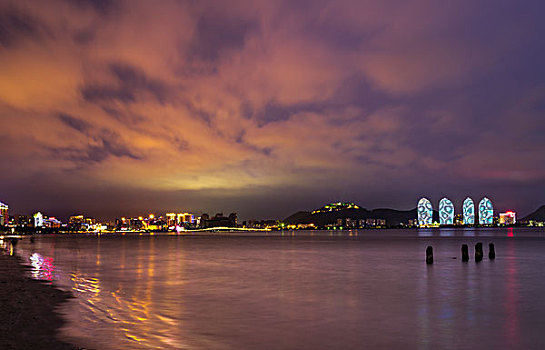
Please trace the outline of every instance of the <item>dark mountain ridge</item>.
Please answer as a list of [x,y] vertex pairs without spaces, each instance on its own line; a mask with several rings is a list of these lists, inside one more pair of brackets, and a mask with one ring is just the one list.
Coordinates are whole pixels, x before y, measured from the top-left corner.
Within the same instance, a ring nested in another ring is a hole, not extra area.
[[416,208],[411,210],[404,211],[386,208],[381,208],[370,210],[363,208],[359,208],[357,209],[350,209],[326,212],[311,212],[299,211],[284,219],[284,222],[289,225],[308,224],[312,223],[320,227],[336,223],[338,219],[346,219],[348,218],[356,220],[364,219],[382,219],[386,220],[386,224],[390,226],[392,225],[407,224],[409,220],[418,218]]
[[545,205],[540,206],[538,209],[520,220],[521,221],[525,222],[530,221],[535,221],[544,222],[545,220]]

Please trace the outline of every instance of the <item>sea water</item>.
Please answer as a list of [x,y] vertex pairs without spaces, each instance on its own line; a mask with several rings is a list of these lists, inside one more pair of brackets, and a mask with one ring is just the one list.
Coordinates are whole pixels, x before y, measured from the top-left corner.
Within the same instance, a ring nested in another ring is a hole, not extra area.
[[[204,235],[73,235],[37,236],[32,243],[27,237],[17,245],[17,252],[33,266],[30,272],[35,278],[50,280],[60,288],[72,291],[75,297],[61,309],[68,321],[60,336],[80,346],[97,349],[428,349],[545,349],[545,233],[544,229],[496,228],[484,229],[309,231]],[[478,263],[473,260],[474,244],[483,242],[484,260]],[[425,249],[430,245],[434,248],[434,264],[425,264]],[[461,262],[461,244],[469,244],[470,262]],[[495,244],[496,260],[488,260],[489,242]]]

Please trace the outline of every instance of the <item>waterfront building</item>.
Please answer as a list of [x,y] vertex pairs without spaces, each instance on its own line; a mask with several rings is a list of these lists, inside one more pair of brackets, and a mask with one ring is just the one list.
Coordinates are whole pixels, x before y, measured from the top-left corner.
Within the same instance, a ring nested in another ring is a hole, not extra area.
[[446,198],[444,198],[440,200],[439,205],[439,214],[440,224],[443,225],[453,225],[454,223],[454,207],[453,202]]
[[33,225],[33,219],[30,217],[26,215],[16,215],[14,218],[14,225],[18,227],[32,227]]
[[231,213],[227,218],[221,212],[216,214],[213,218],[209,218],[207,214],[203,214],[200,221],[199,225],[203,228],[224,227],[237,227],[237,213]]
[[43,222],[44,226],[50,228],[60,228],[62,224],[62,222],[61,221],[54,217],[49,217],[43,220]]
[[463,220],[464,224],[468,225],[472,225],[475,224],[475,214],[474,203],[472,199],[468,197],[464,200],[463,205]]
[[184,224],[191,224],[195,223],[195,218],[194,214],[188,213],[181,213],[181,219]]
[[367,227],[375,227],[384,226],[386,225],[386,221],[385,219],[369,218],[365,221]]
[[8,213],[9,207],[7,204],[0,202],[0,225],[7,225],[9,221],[9,215]]
[[516,222],[516,213],[511,211],[507,211],[509,212],[501,213],[499,215],[499,224],[508,225],[514,225]]
[[479,203],[478,209],[479,211],[479,224],[482,225],[492,225],[493,223],[493,216],[494,214],[492,202],[486,197],[484,197]]
[[418,221],[419,226],[430,226],[432,225],[433,217],[433,207],[430,201],[426,198],[421,198],[418,203],[417,207]]
[[42,213],[40,212],[38,212],[33,215],[34,221],[34,227],[44,227],[44,217]]
[[170,227],[180,226],[189,224],[193,224],[195,221],[195,217],[193,214],[189,213],[168,213],[167,212],[166,217],[167,226]]
[[87,218],[83,215],[79,214],[81,215],[74,215],[69,217],[68,225],[73,229],[78,230],[88,230],[93,228],[96,224],[96,220],[91,218]]
[[174,227],[178,224],[177,215],[174,213],[166,213],[167,225],[170,229],[170,227]]
[[346,227],[349,228],[356,228],[357,224],[357,220],[355,220],[351,218],[347,218],[345,219],[346,225]]

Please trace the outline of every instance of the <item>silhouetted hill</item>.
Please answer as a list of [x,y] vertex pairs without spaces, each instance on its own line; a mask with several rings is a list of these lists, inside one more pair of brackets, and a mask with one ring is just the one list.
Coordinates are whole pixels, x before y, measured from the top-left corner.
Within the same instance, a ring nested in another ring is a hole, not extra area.
[[284,218],[284,222],[288,224],[305,223],[309,223],[311,219],[312,215],[311,212],[301,211],[300,211],[291,215],[285,219]]
[[532,213],[525,217],[520,220],[522,221],[531,221],[529,220],[544,222],[545,220],[545,205],[542,205],[542,206]]
[[283,221],[287,224],[306,224],[313,223],[318,226],[324,226],[337,223],[337,219],[344,219],[348,218],[356,220],[363,219],[385,219],[387,225],[397,225],[401,223],[407,224],[410,219],[416,219],[417,215],[416,208],[408,211],[403,211],[385,208],[370,210],[363,208],[357,209],[350,209],[335,211],[314,213],[301,211],[293,214]]

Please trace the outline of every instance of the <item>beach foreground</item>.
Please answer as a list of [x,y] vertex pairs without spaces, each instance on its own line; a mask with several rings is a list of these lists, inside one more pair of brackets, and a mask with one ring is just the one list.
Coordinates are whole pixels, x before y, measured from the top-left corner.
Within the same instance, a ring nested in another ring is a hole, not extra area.
[[79,349],[74,346],[57,339],[58,331],[64,322],[61,316],[55,309],[71,297],[70,293],[56,289],[53,285],[38,281],[25,276],[25,267],[18,257],[10,256],[4,252],[0,252],[0,303],[2,310],[0,320],[0,348],[5,350],[12,349]]

